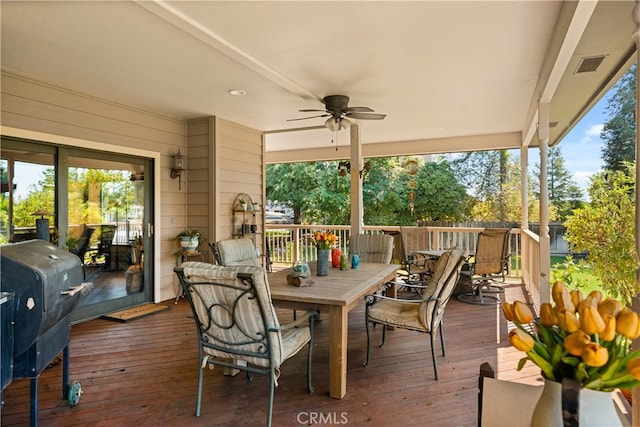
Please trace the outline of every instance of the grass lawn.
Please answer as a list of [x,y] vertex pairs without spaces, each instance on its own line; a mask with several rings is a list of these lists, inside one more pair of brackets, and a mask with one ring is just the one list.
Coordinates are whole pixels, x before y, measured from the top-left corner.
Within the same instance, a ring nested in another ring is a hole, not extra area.
[[[593,275],[590,267],[580,268],[574,265],[566,264],[566,257],[562,256],[551,256],[551,275],[552,279],[551,283],[553,283],[557,280],[564,280],[569,290],[576,289],[580,289],[585,296],[594,290],[598,290],[603,291],[601,281]],[[579,288],[574,284],[580,284]]]

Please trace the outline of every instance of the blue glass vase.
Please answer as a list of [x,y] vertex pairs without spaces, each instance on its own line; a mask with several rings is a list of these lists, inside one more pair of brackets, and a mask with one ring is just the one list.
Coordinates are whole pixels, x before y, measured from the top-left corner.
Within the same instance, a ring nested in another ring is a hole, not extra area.
[[331,250],[329,249],[317,249],[317,276],[327,276],[329,273],[329,262]]

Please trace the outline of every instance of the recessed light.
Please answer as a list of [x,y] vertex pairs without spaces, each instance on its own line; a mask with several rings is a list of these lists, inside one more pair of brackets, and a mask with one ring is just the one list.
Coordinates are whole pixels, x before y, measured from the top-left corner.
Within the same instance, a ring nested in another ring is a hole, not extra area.
[[229,89],[229,94],[236,96],[242,96],[246,95],[247,92],[245,90],[239,89],[231,89],[230,91]]

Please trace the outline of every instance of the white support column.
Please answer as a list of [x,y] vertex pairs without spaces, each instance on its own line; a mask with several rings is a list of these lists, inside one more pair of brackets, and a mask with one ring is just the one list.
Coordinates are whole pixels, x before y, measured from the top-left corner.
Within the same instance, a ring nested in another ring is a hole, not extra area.
[[549,111],[550,107],[548,103],[539,103],[539,109],[538,134],[540,153],[540,257],[540,294],[541,303],[551,301],[550,294],[550,248],[549,225],[549,219],[548,178],[547,180],[548,169],[547,165],[548,161],[549,121]]
[[522,211],[521,216],[521,229],[525,230],[529,228],[528,225],[529,220],[528,213],[528,146],[522,146],[520,152],[521,180],[521,207]]
[[363,217],[363,205],[362,180],[360,176],[360,172],[363,168],[362,151],[360,133],[360,127],[356,122],[350,125],[350,143],[351,187],[351,235],[361,234],[364,228]]
[[[635,179],[636,191],[635,231],[635,236],[636,252],[640,254],[640,208],[640,190],[640,167],[637,166]],[[640,3],[636,0],[632,13],[632,18],[635,25],[635,29],[632,36],[636,45],[636,62],[640,64]],[[635,116],[636,122],[636,166],[640,158],[640,128],[640,120],[637,113]],[[632,425],[640,425],[640,405],[636,404],[632,406]],[[640,295],[637,295],[632,298],[632,307],[636,312],[640,312]],[[640,402],[640,387],[635,387],[632,391],[632,400],[635,402]],[[640,106],[640,91],[636,88],[636,106]],[[640,348],[640,339],[635,339],[632,344],[634,349]],[[636,283],[640,284],[640,268],[636,272]],[[636,67],[636,80],[640,72],[640,67]]]

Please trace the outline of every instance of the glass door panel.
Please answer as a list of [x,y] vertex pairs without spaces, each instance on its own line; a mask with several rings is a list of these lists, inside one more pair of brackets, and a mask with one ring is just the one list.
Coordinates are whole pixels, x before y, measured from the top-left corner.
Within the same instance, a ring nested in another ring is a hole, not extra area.
[[92,311],[86,307],[99,306],[106,308],[97,311],[108,312],[123,306],[132,305],[131,301],[144,300],[146,287],[144,259],[145,235],[145,203],[144,162],[129,159],[117,160],[114,156],[107,159],[100,159],[69,155],[68,160],[68,241],[75,243],[84,268],[86,280],[93,282],[94,290],[77,305],[79,311]]

